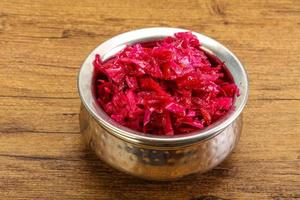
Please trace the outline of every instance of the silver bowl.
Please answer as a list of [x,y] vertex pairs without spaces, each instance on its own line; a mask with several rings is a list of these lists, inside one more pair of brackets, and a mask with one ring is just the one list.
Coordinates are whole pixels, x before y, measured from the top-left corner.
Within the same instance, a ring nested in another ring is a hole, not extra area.
[[93,83],[93,72],[94,68],[92,64],[96,54],[100,54],[104,61],[111,57],[124,48],[126,45],[141,42],[158,40],[167,36],[173,36],[175,32],[189,31],[184,29],[159,27],[157,28],[147,28],[132,31],[118,35],[101,44],[94,50],[90,54],[83,63],[78,76],[78,87],[81,100],[80,125],[81,131],[84,135],[87,143],[95,152],[99,158],[113,167],[128,174],[147,179],[156,180],[167,180],[176,179],[194,173],[203,173],[216,166],[226,158],[237,144],[241,133],[242,123],[242,111],[247,101],[248,93],[248,84],[247,75],[241,63],[235,55],[220,43],[204,35],[195,32],[191,32],[197,36],[205,50],[215,55],[225,62],[234,79],[240,90],[240,96],[235,99],[234,106],[235,108],[218,121],[202,130],[194,132],[190,134],[175,136],[158,136],[141,133],[122,126],[110,118],[98,105],[92,91]]

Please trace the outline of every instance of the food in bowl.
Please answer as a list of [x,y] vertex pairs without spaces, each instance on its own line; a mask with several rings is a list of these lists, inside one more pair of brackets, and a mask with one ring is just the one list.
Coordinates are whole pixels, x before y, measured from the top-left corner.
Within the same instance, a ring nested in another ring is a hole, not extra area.
[[128,46],[113,57],[102,63],[100,55],[96,55],[93,63],[94,67],[94,79],[95,83],[94,92],[97,102],[110,117],[122,125],[137,131],[157,135],[175,135],[189,133],[206,127],[215,122],[226,114],[229,110],[233,109],[233,104],[235,97],[239,94],[238,89],[226,67],[225,63],[215,56],[201,48],[201,44],[197,38],[190,32],[176,32],[173,37],[167,37],[158,41],[150,42],[138,43]]
[[[248,95],[248,83],[247,74],[242,64],[239,60],[231,51],[221,44],[211,38],[196,32],[192,32],[201,42],[201,48],[208,52],[211,52],[226,63],[226,67],[223,65],[224,76],[228,77],[228,82],[237,84],[239,96],[234,98],[234,102],[229,111],[206,128],[187,134],[162,135],[146,134],[123,126],[108,115],[98,102],[95,85],[97,85],[96,69],[93,64],[96,54],[99,54],[103,60],[100,64],[104,64],[115,57],[119,51],[128,45],[133,45],[142,42],[142,46],[152,48],[156,43],[149,43],[149,41],[160,41],[168,37],[175,37],[175,33],[182,32],[189,32],[189,30],[183,29],[164,27],[156,27],[130,31],[113,37],[102,43],[93,50],[87,57],[82,65],[78,75],[78,89],[80,97],[82,103],[80,113],[80,128],[81,132],[84,136],[86,144],[92,148],[99,158],[111,166],[119,170],[138,177],[153,180],[173,180],[194,173],[203,173],[213,168],[223,161],[230,154],[237,144],[241,134],[242,128],[242,113],[247,101]],[[226,69],[230,72],[226,74]],[[208,59],[211,59],[207,53]]]

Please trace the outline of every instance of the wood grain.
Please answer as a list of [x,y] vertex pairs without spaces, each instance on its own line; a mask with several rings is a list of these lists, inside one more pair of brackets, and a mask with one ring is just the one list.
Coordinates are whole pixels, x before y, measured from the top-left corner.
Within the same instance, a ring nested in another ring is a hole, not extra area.
[[[228,1],[212,0],[198,1],[144,0],[122,1],[114,0],[106,1],[86,0],[82,1],[0,0],[0,189],[0,199],[128,199],[132,200],[145,199],[184,199],[188,200],[229,199],[300,199],[300,36],[300,2],[283,0],[277,1]],[[153,26],[166,26],[187,28],[210,36],[220,41],[237,54],[247,68],[250,81],[250,95],[248,104],[244,112],[244,127],[240,143],[231,156],[219,166],[208,173],[195,175],[173,182],[153,182],[140,180],[117,171],[100,162],[93,153],[86,149],[79,132],[78,115],[80,103],[76,87],[76,78],[79,67],[90,51],[100,43],[115,35],[128,30]]]

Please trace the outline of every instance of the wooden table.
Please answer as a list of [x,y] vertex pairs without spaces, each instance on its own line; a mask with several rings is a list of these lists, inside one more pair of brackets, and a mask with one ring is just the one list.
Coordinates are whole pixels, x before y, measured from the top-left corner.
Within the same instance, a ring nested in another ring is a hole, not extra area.
[[[118,199],[122,200],[155,199],[202,200],[215,199],[300,199],[300,21],[300,1],[188,1],[144,0],[120,1],[112,0],[108,1],[86,0],[82,1],[36,0],[19,1],[13,0],[0,0],[0,170],[0,199]],[[231,156],[219,166],[206,174],[192,176],[173,182],[152,182],[140,180],[112,169],[102,162],[84,146],[79,129],[78,116],[80,103],[76,86],[76,78],[79,67],[91,50],[100,43],[119,33],[134,29],[155,26],[182,27],[206,34],[218,40],[235,52],[245,65],[249,74],[251,91],[248,104],[244,112],[244,128],[240,143]]]

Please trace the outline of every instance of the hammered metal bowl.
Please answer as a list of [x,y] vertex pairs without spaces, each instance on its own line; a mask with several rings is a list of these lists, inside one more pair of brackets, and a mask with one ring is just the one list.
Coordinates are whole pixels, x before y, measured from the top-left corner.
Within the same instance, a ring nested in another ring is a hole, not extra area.
[[137,132],[122,126],[111,119],[97,104],[92,91],[93,85],[93,72],[94,68],[92,64],[95,54],[100,54],[104,61],[111,57],[121,50],[127,45],[139,42],[154,41],[169,36],[173,36],[175,32],[189,31],[184,29],[170,28],[146,28],[129,32],[116,36],[101,44],[87,57],[80,70],[78,78],[78,87],[80,96],[82,103],[80,114],[80,125],[81,131],[84,135],[87,143],[95,152],[99,158],[113,167],[129,174],[146,179],[157,180],[167,180],[176,179],[194,173],[203,173],[214,167],[223,161],[230,153],[238,142],[242,126],[242,111],[247,101],[248,93],[248,84],[247,75],[242,65],[235,55],[225,47],[216,41],[199,33],[193,32],[201,42],[203,49],[215,55],[225,62],[234,79],[240,90],[240,96],[236,98],[234,105],[234,109],[221,119],[203,130],[189,134],[177,136],[156,136]]

